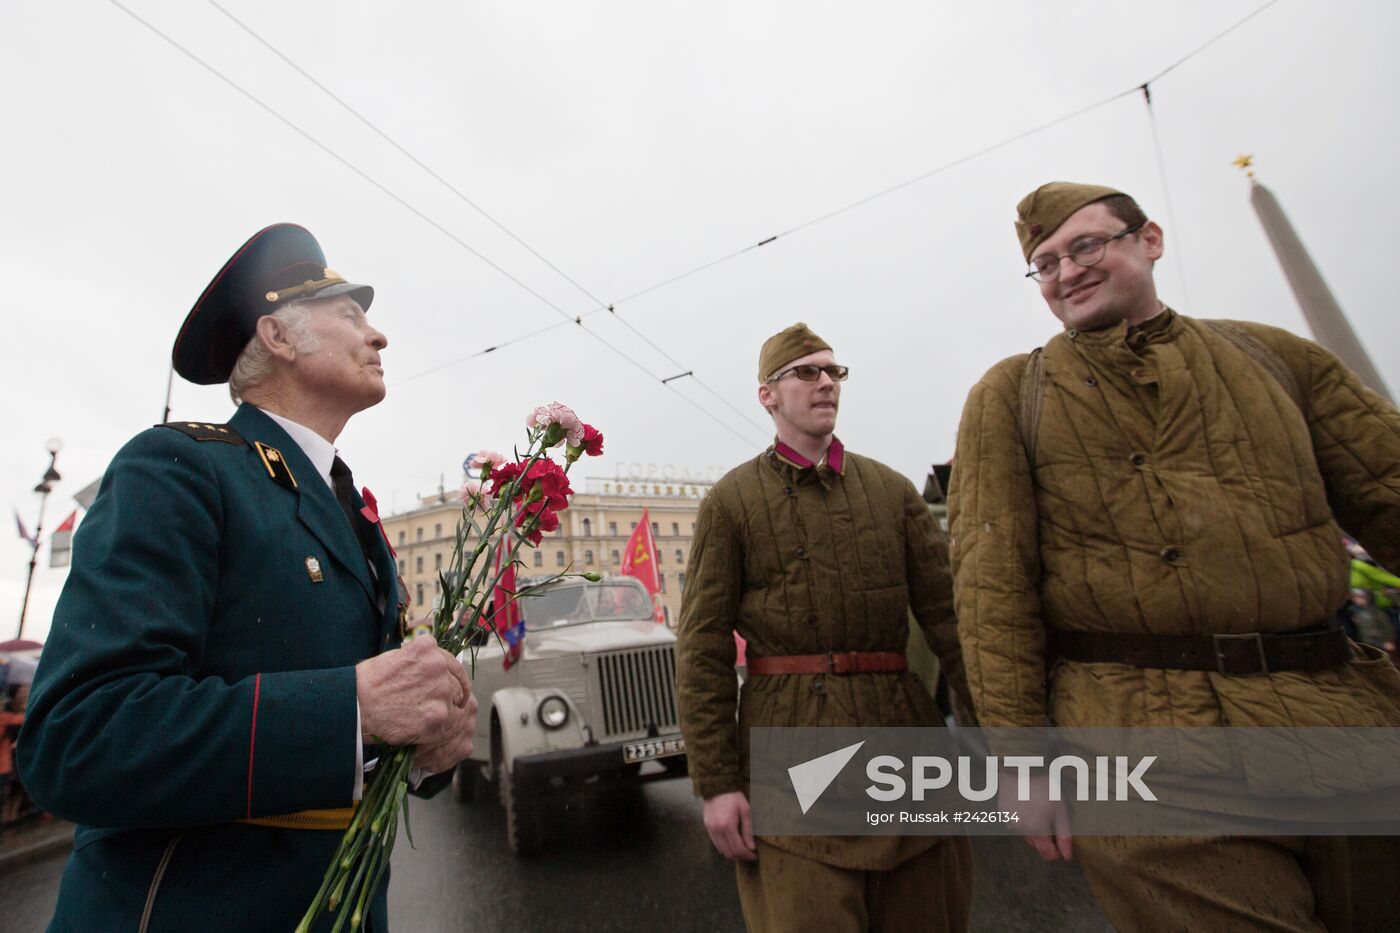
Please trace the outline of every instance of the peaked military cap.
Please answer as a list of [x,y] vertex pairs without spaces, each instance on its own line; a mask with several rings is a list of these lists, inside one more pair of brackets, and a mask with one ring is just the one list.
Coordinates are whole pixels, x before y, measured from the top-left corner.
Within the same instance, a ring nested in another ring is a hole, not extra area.
[[1052,182],[1041,186],[1021,200],[1017,207],[1016,231],[1022,247],[1024,257],[1028,262],[1034,250],[1055,232],[1061,224],[1077,211],[1094,202],[1123,193],[1115,189],[1103,186],[1060,182]]
[[758,381],[763,382],[793,360],[821,350],[830,350],[831,346],[810,330],[805,323],[798,322],[767,339],[763,345],[760,353]]
[[312,233],[296,224],[271,225],[255,234],[225,263],[190,310],[175,341],[172,356],[175,370],[184,378],[199,385],[226,382],[240,353],[254,334],[258,319],[295,300],[349,295],[367,311],[374,296],[370,286],[351,283],[327,267],[323,251]]

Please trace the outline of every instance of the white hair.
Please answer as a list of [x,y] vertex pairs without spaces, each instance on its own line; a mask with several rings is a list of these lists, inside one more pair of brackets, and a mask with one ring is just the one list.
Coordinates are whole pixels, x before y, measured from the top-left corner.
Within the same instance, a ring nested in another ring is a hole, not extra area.
[[[270,353],[255,333],[237,358],[228,380],[229,393],[235,405],[241,404],[246,391],[255,387],[267,378],[270,368]],[[311,309],[309,302],[304,300],[288,303],[270,315],[284,325],[297,352],[308,353],[315,350],[315,339],[310,330],[309,314]]]

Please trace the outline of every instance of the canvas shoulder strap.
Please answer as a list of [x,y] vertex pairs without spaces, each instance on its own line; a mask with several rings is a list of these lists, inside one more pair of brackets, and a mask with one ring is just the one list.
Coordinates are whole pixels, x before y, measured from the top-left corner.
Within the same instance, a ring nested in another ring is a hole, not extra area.
[[[1282,387],[1299,410],[1306,412],[1301,391],[1294,373],[1277,351],[1233,321],[1197,319],[1199,323],[1227,340],[1257,363]],[[1045,362],[1042,348],[1037,348],[1029,354],[1020,384],[1017,419],[1024,449],[1032,471],[1035,467],[1035,448],[1045,391]]]
[[1270,375],[1286,392],[1300,411],[1306,411],[1301,390],[1293,372],[1281,356],[1275,350],[1234,321],[1203,319],[1198,322],[1223,337],[1265,369]]
[[1033,473],[1035,465],[1035,444],[1044,396],[1045,364],[1042,348],[1036,348],[1028,356],[1019,387],[1019,403],[1017,413],[1017,421],[1028,462]]

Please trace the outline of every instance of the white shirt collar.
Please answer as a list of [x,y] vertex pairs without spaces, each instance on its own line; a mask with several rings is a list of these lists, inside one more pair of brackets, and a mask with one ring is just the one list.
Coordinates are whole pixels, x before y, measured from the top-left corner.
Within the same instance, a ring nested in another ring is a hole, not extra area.
[[267,410],[259,409],[281,426],[307,457],[329,488],[334,489],[330,475],[330,471],[338,451],[331,443],[309,428],[305,426]]

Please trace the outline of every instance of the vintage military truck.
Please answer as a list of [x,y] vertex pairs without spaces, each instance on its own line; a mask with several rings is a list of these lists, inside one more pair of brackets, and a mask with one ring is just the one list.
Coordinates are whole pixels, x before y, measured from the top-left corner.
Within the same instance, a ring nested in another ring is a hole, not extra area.
[[520,582],[525,634],[518,658],[507,668],[502,644],[495,639],[477,649],[474,684],[479,703],[477,742],[472,757],[458,766],[453,778],[453,796],[465,803],[493,788],[504,809],[509,846],[519,856],[531,855],[545,842],[547,810],[562,798],[621,793],[627,785],[688,774],[675,697],[676,635],[654,620],[653,602],[638,580],[614,577],[594,582],[572,577],[533,586]]

